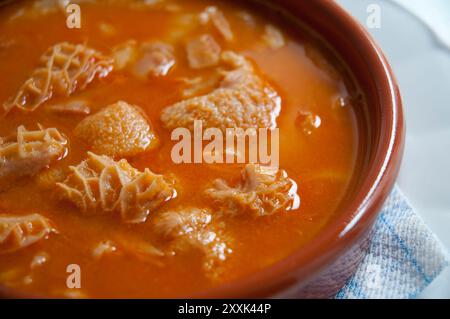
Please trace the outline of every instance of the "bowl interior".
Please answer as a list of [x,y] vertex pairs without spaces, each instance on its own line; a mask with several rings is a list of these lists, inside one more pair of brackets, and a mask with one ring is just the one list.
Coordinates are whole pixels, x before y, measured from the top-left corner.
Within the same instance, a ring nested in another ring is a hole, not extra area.
[[[391,190],[398,172],[403,148],[404,130],[400,96],[393,74],[383,54],[364,29],[333,1],[326,0],[304,1],[280,0],[247,0],[254,6],[268,11],[271,15],[276,14],[296,27],[305,28],[312,33],[334,53],[347,68],[347,72],[359,86],[362,91],[361,97],[366,100],[356,112],[359,119],[359,149],[363,151],[358,154],[357,168],[351,186],[334,222],[327,226],[313,241],[287,258],[268,268],[236,282],[232,282],[191,297],[248,297],[269,296],[292,285],[305,285],[310,281],[353,245],[358,239],[370,230],[381,206]],[[25,297],[12,291],[3,290],[0,286],[0,296]]]

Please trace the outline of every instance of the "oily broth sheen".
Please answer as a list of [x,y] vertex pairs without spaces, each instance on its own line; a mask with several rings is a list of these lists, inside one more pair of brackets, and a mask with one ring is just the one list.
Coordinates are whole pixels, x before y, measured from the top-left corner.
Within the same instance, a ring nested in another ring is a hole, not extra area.
[[[253,60],[261,72],[282,97],[282,110],[277,122],[280,129],[280,165],[298,185],[302,206],[297,210],[256,219],[236,218],[227,221],[226,232],[232,239],[233,252],[223,264],[220,277],[211,280],[200,266],[201,256],[195,253],[166,258],[162,267],[123,254],[107,255],[98,260],[92,259],[92,249],[100,242],[118,234],[127,238],[136,238],[157,243],[159,239],[151,230],[152,217],[143,225],[126,225],[116,216],[85,217],[76,208],[56,200],[50,191],[39,189],[31,179],[19,182],[7,191],[0,193],[0,213],[20,215],[39,213],[53,220],[60,233],[18,252],[0,256],[0,283],[28,293],[46,296],[67,296],[67,264],[79,264],[82,272],[82,290],[78,297],[162,297],[183,296],[243,277],[273,264],[309,242],[333,217],[342,201],[354,172],[357,153],[357,123],[352,106],[337,107],[337,99],[352,97],[353,93],[344,74],[335,59],[322,57],[316,42],[300,29],[292,30],[272,19],[269,15],[253,14],[253,24],[245,23],[240,14],[244,8],[225,2],[191,0],[177,2],[182,8],[181,12],[131,8],[126,5],[100,5],[82,4],[82,29],[72,30],[65,27],[65,18],[61,12],[48,13],[45,17],[23,18],[7,21],[25,4],[21,2],[0,9],[0,41],[6,43],[11,40],[12,45],[0,48],[0,102],[14,94],[34,68],[41,55],[49,47],[58,42],[86,43],[90,46],[104,52],[128,39],[169,41],[172,29],[179,25],[180,15],[197,14],[208,5],[217,5],[229,21],[235,37],[233,42],[227,43],[217,34],[213,34],[223,48],[241,53]],[[158,149],[128,159],[131,164],[141,170],[147,167],[156,173],[171,174],[177,178],[178,197],[163,207],[162,211],[181,205],[207,208],[209,204],[201,192],[214,178],[235,179],[242,167],[238,165],[173,164],[169,154],[173,145],[169,131],[163,128],[159,119],[162,108],[182,99],[179,77],[207,74],[212,70],[190,70],[184,50],[185,39],[174,41],[177,64],[167,77],[139,80],[126,73],[114,72],[70,97],[90,100],[93,112],[120,99],[138,105],[145,111],[160,142]],[[73,135],[73,129],[83,117],[54,115],[41,107],[31,114],[12,113],[0,120],[0,136],[7,136],[19,126],[34,127],[36,123],[60,129],[70,141],[68,156],[53,166],[76,165],[86,157],[87,146]],[[261,35],[266,23],[273,23],[283,30],[287,45],[277,50],[266,49],[261,43]],[[296,122],[298,112],[309,111],[321,118],[321,126],[309,135],[305,134]],[[33,256],[43,252],[47,254],[48,260],[43,266],[30,269]],[[112,35],[101,34],[98,29],[101,22],[112,24],[117,32]],[[71,98],[54,98],[53,104]]]

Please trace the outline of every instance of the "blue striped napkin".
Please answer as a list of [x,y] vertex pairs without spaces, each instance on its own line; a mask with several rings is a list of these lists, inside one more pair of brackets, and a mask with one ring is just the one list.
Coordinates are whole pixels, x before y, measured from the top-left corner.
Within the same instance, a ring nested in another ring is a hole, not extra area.
[[450,259],[449,254],[436,237],[407,202],[405,197],[396,186],[387,201],[376,223],[375,233],[369,250],[355,274],[340,291],[335,297],[339,299],[349,299],[360,298],[364,299],[379,298],[414,298],[423,291],[448,264]]

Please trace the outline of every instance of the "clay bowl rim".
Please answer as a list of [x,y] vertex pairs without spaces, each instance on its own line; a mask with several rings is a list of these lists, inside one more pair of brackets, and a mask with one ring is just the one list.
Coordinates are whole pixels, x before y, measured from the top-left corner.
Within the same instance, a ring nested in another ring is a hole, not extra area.
[[[382,205],[391,191],[398,173],[403,153],[405,131],[401,99],[396,80],[390,66],[381,50],[365,29],[349,14],[334,1],[324,0],[314,0],[314,4],[331,14],[341,23],[339,27],[348,32],[348,37],[361,43],[359,47],[367,57],[367,66],[376,75],[377,91],[384,98],[379,98],[378,107],[382,113],[381,129],[385,134],[381,136],[376,149],[376,155],[364,181],[351,204],[347,208],[336,220],[325,227],[312,241],[282,260],[271,266],[239,280],[223,284],[211,289],[192,294],[189,298],[229,298],[266,297],[273,296],[295,285],[303,286],[310,282],[322,271],[328,267],[348,250],[367,232],[371,229]],[[13,298],[40,298],[39,296],[26,294],[0,285],[0,297]]]

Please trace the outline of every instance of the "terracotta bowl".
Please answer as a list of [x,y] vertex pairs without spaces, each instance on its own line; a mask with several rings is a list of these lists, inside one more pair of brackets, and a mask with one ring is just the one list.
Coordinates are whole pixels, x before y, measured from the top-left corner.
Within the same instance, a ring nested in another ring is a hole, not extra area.
[[290,19],[300,27],[305,27],[313,32],[327,44],[344,63],[360,86],[367,100],[367,106],[360,116],[361,137],[361,147],[367,150],[360,160],[361,166],[347,197],[346,203],[340,207],[339,215],[336,220],[328,225],[312,242],[273,266],[237,282],[224,285],[201,294],[195,297],[241,297],[328,298],[333,297],[354,273],[368,248],[374,224],[381,209],[395,182],[399,169],[403,153],[405,130],[400,93],[391,68],[381,50],[361,25],[332,0],[266,0],[253,4],[257,6],[266,6],[270,11]]
[[[350,71],[362,90],[367,100],[367,108],[360,113],[361,138],[362,148],[367,150],[360,160],[361,164],[357,175],[337,218],[324,229],[312,242],[278,263],[264,270],[242,279],[235,283],[231,283],[191,296],[197,298],[295,297],[312,298],[326,298],[334,296],[345,283],[355,272],[369,245],[374,223],[396,180],[403,152],[405,130],[400,93],[390,66],[380,49],[364,28],[332,0],[262,0],[252,5],[266,7],[272,12],[290,20],[299,28],[308,28],[326,43],[344,63]],[[0,286],[0,297],[27,297],[16,291],[5,290]]]

